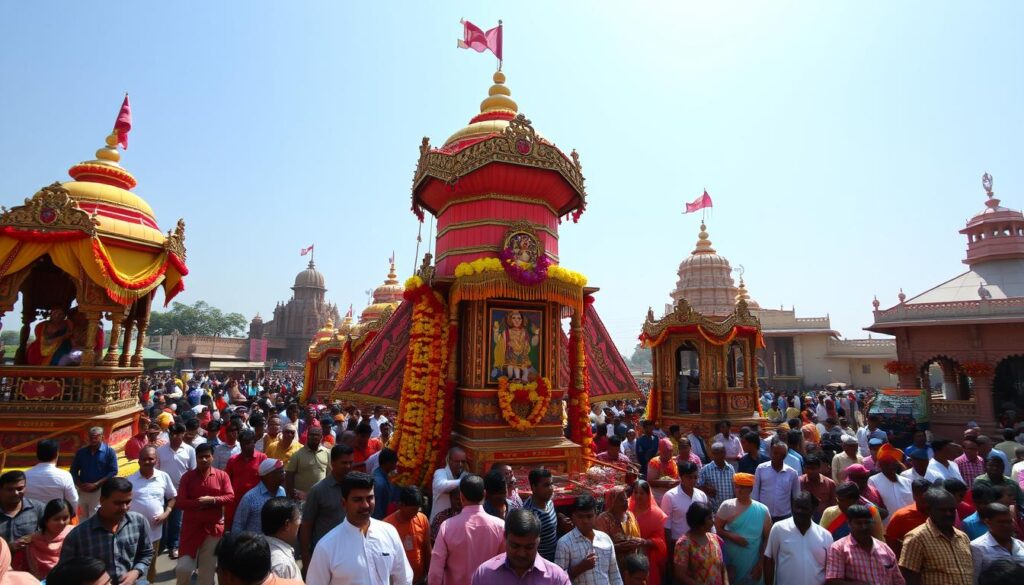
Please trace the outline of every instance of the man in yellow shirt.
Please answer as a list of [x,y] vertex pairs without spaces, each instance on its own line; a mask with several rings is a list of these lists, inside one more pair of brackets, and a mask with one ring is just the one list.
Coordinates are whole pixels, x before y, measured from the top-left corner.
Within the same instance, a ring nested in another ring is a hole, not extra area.
[[297,430],[295,424],[287,424],[282,431],[281,439],[275,442],[265,451],[268,457],[278,460],[287,465],[293,455],[300,450],[303,446],[296,438]]

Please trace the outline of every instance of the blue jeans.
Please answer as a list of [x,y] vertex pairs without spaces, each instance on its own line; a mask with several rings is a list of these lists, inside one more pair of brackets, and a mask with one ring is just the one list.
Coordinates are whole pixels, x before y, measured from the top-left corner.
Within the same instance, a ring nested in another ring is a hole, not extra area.
[[[163,532],[163,536],[161,540],[163,547],[169,551],[172,549],[179,548],[180,535],[183,515],[183,511],[179,509],[175,508],[171,513],[164,525]],[[155,551],[157,554],[159,551]]]

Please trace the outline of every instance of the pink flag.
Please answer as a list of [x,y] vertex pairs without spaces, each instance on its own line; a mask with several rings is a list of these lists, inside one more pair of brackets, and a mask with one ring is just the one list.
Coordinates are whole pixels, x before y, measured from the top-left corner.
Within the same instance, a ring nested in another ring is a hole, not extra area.
[[347,318],[349,318],[353,317],[353,306],[351,303],[350,306],[346,315]]
[[489,49],[499,60],[502,60],[502,26],[500,20],[498,26],[486,31],[466,20],[461,21],[464,27],[464,35],[463,39],[458,40],[458,47],[465,49],[472,49],[478,52],[483,52]]
[[709,207],[713,207],[712,199],[705,189],[702,195],[692,202],[685,204],[685,210],[684,214],[686,214]]
[[132,127],[131,112],[128,95],[126,94],[124,99],[113,129],[116,133],[118,138],[118,143],[126,150],[128,146],[128,134]]
[[304,256],[310,253],[314,250],[314,245],[310,245],[309,247],[301,249],[300,252],[300,256]]

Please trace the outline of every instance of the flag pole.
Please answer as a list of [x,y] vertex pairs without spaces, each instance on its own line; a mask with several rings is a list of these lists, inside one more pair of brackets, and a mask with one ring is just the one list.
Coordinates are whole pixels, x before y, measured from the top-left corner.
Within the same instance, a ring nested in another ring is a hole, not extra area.
[[[499,19],[498,24],[499,33],[498,36],[502,45],[503,43],[503,24],[501,19]],[[499,61],[497,70],[500,72],[502,69],[503,60],[500,56],[497,61]],[[503,45],[501,51],[503,53]]]

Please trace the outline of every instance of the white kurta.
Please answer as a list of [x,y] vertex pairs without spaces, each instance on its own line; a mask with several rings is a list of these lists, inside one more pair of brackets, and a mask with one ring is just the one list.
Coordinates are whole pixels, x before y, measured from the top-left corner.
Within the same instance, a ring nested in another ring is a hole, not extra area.
[[407,559],[402,541],[394,527],[384,522],[371,519],[366,535],[346,520],[326,534],[318,543],[313,553],[306,579],[308,584],[325,585],[412,585],[413,571]]

